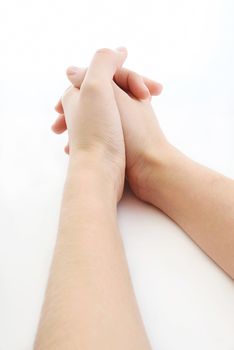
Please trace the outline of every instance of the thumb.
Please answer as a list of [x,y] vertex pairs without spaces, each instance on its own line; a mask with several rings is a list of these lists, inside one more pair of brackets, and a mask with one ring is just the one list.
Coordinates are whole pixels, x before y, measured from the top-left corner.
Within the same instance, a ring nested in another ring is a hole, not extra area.
[[66,70],[68,80],[76,87],[79,89],[80,89],[85,77],[87,72],[87,68],[81,68],[73,66],[70,67]]
[[92,60],[86,75],[85,78],[85,82],[87,82],[95,80],[108,81],[112,80],[115,73],[123,64],[127,57],[127,51],[125,47],[120,47],[115,50],[107,49],[106,48],[98,50],[95,54]]

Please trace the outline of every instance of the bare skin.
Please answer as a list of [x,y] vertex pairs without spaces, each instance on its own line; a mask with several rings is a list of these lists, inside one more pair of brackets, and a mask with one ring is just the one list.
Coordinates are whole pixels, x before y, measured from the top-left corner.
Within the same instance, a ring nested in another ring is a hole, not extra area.
[[[124,83],[122,89],[113,82],[113,88],[121,117],[125,142],[127,163],[126,172],[130,186],[139,199],[150,203],[159,208],[175,221],[200,247],[210,257],[233,279],[234,275],[234,181],[191,160],[170,144],[166,139],[161,130],[151,105],[149,98],[139,101],[122,90],[129,91]],[[68,70],[68,77],[71,83],[80,88],[87,70],[77,68],[75,73]],[[66,125],[62,125],[60,131],[65,131]],[[60,123],[55,122],[55,132]],[[142,88],[144,84],[141,80]]]
[[69,143],[69,164],[61,211],[59,230],[52,266],[34,349],[39,350],[90,349],[123,349],[148,350],[150,347],[138,309],[130,279],[123,247],[118,230],[116,210],[117,202],[121,198],[126,174],[132,189],[139,198],[160,208],[181,226],[196,243],[234,279],[234,181],[195,163],[169,144],[161,130],[150,103],[150,96],[161,92],[161,85],[122,68],[127,53],[124,49],[116,52],[104,49],[96,53],[88,70],[72,68],[68,70],[68,76],[73,86],[66,91],[56,108],[60,115],[53,126],[55,132],[60,133],[68,129]]
[[65,113],[66,123],[68,129],[70,152],[69,164],[62,205],[58,236],[46,294],[34,347],[35,350],[71,350],[75,349],[98,350],[115,350],[119,349],[138,350],[149,350],[150,347],[139,312],[131,283],[123,247],[118,228],[116,211],[117,203],[122,194],[125,175],[125,149],[124,140],[120,117],[114,93],[112,87],[112,80],[115,73],[122,65],[126,57],[126,50],[114,51],[103,49],[96,53],[90,65],[81,89],[73,87],[69,88],[62,97],[62,105]]

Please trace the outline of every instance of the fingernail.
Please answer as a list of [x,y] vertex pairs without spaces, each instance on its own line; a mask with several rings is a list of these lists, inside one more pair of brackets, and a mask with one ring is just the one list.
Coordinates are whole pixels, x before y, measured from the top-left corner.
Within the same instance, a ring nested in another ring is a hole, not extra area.
[[78,67],[74,66],[72,66],[67,69],[67,74],[72,75],[72,74],[76,74],[78,71]]
[[161,83],[157,83],[158,87],[161,89],[163,89],[163,85]]
[[121,52],[125,52],[128,50],[123,46],[119,46],[121,47],[117,47],[116,50],[116,51]]

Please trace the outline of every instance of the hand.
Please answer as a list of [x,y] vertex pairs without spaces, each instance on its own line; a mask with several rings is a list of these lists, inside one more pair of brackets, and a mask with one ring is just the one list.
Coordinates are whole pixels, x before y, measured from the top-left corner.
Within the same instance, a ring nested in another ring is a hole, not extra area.
[[118,68],[120,68],[126,58],[127,54],[126,49],[121,49],[114,51],[106,49],[97,51],[91,63],[81,87],[70,87],[64,94],[62,98],[62,102],[69,139],[70,153],[72,158],[77,158],[88,159],[100,164],[106,169],[108,181],[113,181],[119,198],[121,197],[124,182],[125,168],[125,151],[123,135],[120,117],[112,86],[112,82],[113,76]]
[[[169,148],[169,146],[160,128],[151,105],[149,95],[159,95],[162,89],[161,85],[146,78],[144,78],[133,72],[122,68],[118,70],[114,78],[113,87],[121,117],[126,148],[126,154],[127,164],[126,168],[128,180],[132,189],[139,198],[147,201],[147,184],[153,157],[158,163],[162,162],[165,154]],[[68,77],[73,85],[80,87],[86,74],[86,69],[74,68],[67,70]],[[53,130],[57,133],[65,132],[66,126],[64,119],[62,107],[60,101],[55,108],[60,114],[53,126]],[[149,92],[145,91],[146,86]],[[134,98],[134,94],[138,99]],[[146,100],[138,100],[144,98]],[[65,148],[68,152],[68,147]]]
[[[163,88],[161,84],[154,81],[150,79],[143,77],[132,71],[125,68],[120,68],[115,73],[113,81],[124,91],[131,96],[139,100],[146,99],[152,100],[150,98],[154,95],[156,96],[160,94]],[[52,130],[57,134],[63,133],[67,128],[64,112],[61,99],[56,103],[55,109],[59,114],[52,126]],[[74,83],[73,85],[79,88],[84,79],[87,69],[82,69],[74,66],[67,69],[67,75],[69,80]],[[69,155],[69,144],[67,144],[65,148],[65,152]],[[116,89],[115,84],[114,84],[113,88]],[[121,101],[118,102],[121,104]]]

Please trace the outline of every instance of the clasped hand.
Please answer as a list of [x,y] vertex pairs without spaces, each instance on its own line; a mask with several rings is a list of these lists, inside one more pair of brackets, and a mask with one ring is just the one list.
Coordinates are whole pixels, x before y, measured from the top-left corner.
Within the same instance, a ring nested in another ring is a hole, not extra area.
[[113,183],[116,190],[116,197],[118,201],[121,197],[125,178],[125,173],[133,192],[142,199],[147,200],[147,181],[150,171],[150,165],[153,158],[160,162],[165,154],[169,151],[170,147],[160,128],[150,102],[152,95],[160,95],[162,88],[160,84],[122,67],[127,55],[126,48],[120,48],[114,51],[109,49],[98,50],[95,54],[88,69],[73,67],[68,68],[67,73],[68,78],[72,84],[65,92],[56,106],[56,111],[60,114],[52,127],[54,132],[61,133],[68,129],[69,144],[65,147],[65,151],[72,157],[82,157],[91,162],[99,162],[106,171],[107,176]]

